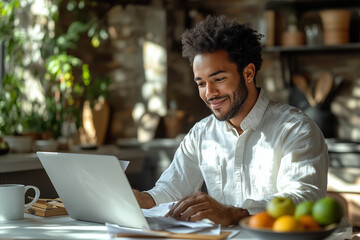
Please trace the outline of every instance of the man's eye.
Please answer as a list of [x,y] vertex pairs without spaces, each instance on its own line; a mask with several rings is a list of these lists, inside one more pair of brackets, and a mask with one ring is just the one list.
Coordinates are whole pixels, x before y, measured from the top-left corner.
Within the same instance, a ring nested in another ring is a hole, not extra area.
[[221,81],[225,79],[225,77],[221,77],[223,78],[218,78],[214,81]]
[[205,86],[205,83],[200,82],[196,84],[198,85],[196,86],[200,87]]

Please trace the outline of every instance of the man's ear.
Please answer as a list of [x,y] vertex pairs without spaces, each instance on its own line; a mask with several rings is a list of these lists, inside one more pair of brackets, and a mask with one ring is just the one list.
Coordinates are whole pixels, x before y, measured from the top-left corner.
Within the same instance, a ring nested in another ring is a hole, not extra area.
[[244,67],[243,73],[243,77],[244,77],[246,83],[250,83],[253,82],[255,74],[255,65],[253,63],[249,63],[248,65]]

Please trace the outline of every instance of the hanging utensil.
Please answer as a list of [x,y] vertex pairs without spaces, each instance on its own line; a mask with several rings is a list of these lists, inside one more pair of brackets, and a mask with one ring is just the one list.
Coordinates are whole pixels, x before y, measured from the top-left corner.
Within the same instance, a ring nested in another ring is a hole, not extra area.
[[321,73],[316,82],[315,89],[314,98],[316,103],[319,104],[323,103],[329,94],[332,88],[334,83],[332,75],[328,72],[324,72],[322,73]]
[[311,89],[306,80],[304,76],[297,74],[296,73],[293,77],[293,82],[298,89],[304,94],[308,102],[312,107],[316,105],[316,103],[313,97]]

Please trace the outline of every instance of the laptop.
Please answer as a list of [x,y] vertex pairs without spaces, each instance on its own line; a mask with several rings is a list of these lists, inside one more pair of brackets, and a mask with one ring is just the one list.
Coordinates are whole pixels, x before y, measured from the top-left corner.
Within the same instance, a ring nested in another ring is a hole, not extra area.
[[85,154],[46,152],[37,152],[37,155],[71,218],[79,220],[102,223],[109,223],[116,224],[120,226],[141,229],[150,229],[149,224],[142,212],[133,192],[119,160],[114,156],[107,155]]

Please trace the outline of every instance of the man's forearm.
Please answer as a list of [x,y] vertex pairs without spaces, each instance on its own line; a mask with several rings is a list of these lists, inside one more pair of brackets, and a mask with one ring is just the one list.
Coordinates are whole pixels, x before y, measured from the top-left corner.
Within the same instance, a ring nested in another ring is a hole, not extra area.
[[153,198],[152,198],[150,194],[138,191],[139,190],[133,190],[135,196],[141,208],[147,209],[151,208],[155,206],[155,202]]

